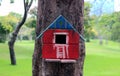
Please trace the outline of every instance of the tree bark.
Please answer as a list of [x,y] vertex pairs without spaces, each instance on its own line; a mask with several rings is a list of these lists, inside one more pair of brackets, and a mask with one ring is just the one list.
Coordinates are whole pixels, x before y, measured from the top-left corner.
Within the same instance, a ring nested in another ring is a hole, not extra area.
[[[82,36],[83,34],[83,27],[84,29],[83,22],[83,10],[84,0],[38,0],[38,12],[37,21],[36,32],[36,36],[37,36],[51,23],[60,15],[63,15],[72,25],[73,23],[73,25]],[[31,62],[33,62],[32,67],[33,68],[32,73],[33,75],[31,76],[83,76],[83,68],[85,53],[85,46],[84,41],[80,40],[80,43],[79,48],[80,46],[79,53],[79,58],[76,63],[64,63],[50,62],[52,63],[48,62],[45,62],[42,58],[42,44],[40,40],[36,39],[35,41],[35,45],[33,57],[33,61]]]
[[23,0],[24,2],[24,15],[21,21],[16,25],[17,27],[16,28],[13,32],[9,42],[8,43],[10,54],[11,63],[12,65],[16,65],[16,61],[14,49],[14,44],[16,40],[18,33],[20,29],[25,22],[27,17],[27,12],[28,14],[29,8],[30,8],[33,1],[33,0],[30,1],[30,3],[25,0]]

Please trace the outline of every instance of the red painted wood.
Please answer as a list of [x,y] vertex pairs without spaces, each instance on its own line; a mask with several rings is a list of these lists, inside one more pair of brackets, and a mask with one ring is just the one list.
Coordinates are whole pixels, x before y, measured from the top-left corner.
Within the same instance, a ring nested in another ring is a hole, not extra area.
[[53,45],[51,44],[43,44],[42,51],[42,57],[46,59],[48,58],[51,59],[56,59],[56,52],[53,48]]
[[[57,52],[57,47],[53,46],[55,45],[49,44],[44,44],[42,48],[43,52],[42,50],[42,58],[47,59],[57,59]],[[79,55],[79,50],[78,52],[79,48],[78,45],[69,45],[68,48],[68,56],[67,55],[65,51],[65,57],[65,58],[63,56],[59,58],[58,59],[78,59]],[[65,50],[66,52],[67,50]],[[66,48],[66,47],[65,46],[65,48]]]
[[43,44],[52,44],[53,42],[53,36],[54,38],[53,30],[46,30],[48,31],[44,32],[42,39]]
[[45,32],[44,33],[42,38],[43,44],[53,44],[54,34],[55,33],[68,33],[69,39],[68,44],[79,44],[79,34],[77,33],[73,30],[67,30],[57,29],[53,30],[55,29],[50,29]]
[[[44,33],[42,37],[42,44],[43,42],[42,49],[42,58],[47,59],[78,59],[79,53],[79,34],[74,31],[75,30],[70,30],[56,29],[50,29],[45,32]],[[55,44],[55,34],[61,34],[59,33],[64,34],[65,34],[67,39],[65,40],[68,40],[66,44]]]

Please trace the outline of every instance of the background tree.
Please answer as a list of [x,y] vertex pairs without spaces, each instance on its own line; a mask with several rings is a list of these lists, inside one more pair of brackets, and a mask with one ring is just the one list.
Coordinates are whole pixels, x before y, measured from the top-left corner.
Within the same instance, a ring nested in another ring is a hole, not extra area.
[[92,26],[91,22],[92,20],[90,16],[90,14],[91,4],[89,2],[85,2],[84,13],[84,24],[85,28],[84,26],[85,33],[86,34],[84,34],[87,42],[90,42],[90,39],[93,33],[92,30],[93,29]]
[[111,40],[115,41],[120,42],[120,34],[119,36],[120,32],[120,12],[115,12],[110,16],[111,20]]
[[111,28],[112,26],[111,19],[110,15],[112,14],[103,14],[100,19],[99,21],[99,25],[98,23],[97,27],[100,34],[103,38],[104,39],[106,40],[106,43],[108,43],[108,39],[110,38],[111,34]]
[[[52,23],[54,19],[58,17],[59,15],[63,15],[72,25],[73,23],[73,25],[82,36],[83,34],[83,10],[84,0],[38,0],[38,15],[37,19],[36,36],[37,36],[51,23]],[[55,62],[51,63],[45,62],[44,61],[42,58],[42,42],[38,40],[35,40],[35,48],[33,56],[33,76],[83,76],[83,67],[85,52],[84,45],[84,41],[80,40],[80,46],[79,44],[80,50],[79,48],[80,55],[79,53],[79,58],[76,63],[68,63],[64,64],[60,63],[53,63]]]
[[33,1],[33,0],[28,1],[30,0],[23,0],[24,6],[24,14],[22,20],[17,24],[15,29],[12,34],[10,41],[8,43],[10,52],[11,64],[14,65],[16,64],[16,60],[14,50],[14,44],[16,40],[16,38],[20,29],[25,22],[27,17],[27,14],[30,8]]
[[[106,14],[100,15],[102,16],[98,18],[97,16],[94,20],[94,22],[96,21],[95,20],[99,19],[99,21],[97,21],[97,25],[95,22],[94,25],[94,27],[97,31],[99,35],[98,36],[98,37],[102,37],[102,42],[104,38],[105,39],[107,44],[108,42],[106,41],[111,40],[120,42],[119,41],[119,34],[118,33],[120,32],[119,29],[120,19],[119,21],[120,17],[119,19],[120,12],[115,12],[111,14]],[[99,38],[100,40],[101,42],[101,38]]]
[[120,32],[120,23],[116,22],[113,26],[112,29],[112,33],[111,38],[112,40],[120,43],[120,34],[119,36]]
[[[103,29],[106,28],[108,30],[103,31],[105,30],[102,30],[102,28],[99,27],[103,25],[98,25],[101,24],[102,20],[101,22],[99,22],[101,19],[104,13],[105,14],[112,14],[110,13],[114,12],[113,3],[114,5],[113,0],[87,0],[85,1],[89,1],[92,6],[92,8],[90,10],[90,15],[96,15],[96,17],[94,21],[96,23],[91,24],[94,25],[94,29],[97,31],[100,44],[102,44],[104,39],[106,39],[106,42],[108,38],[107,37],[108,36],[109,38],[110,34],[110,33],[107,32],[111,29],[109,29],[109,25],[108,25],[104,27],[104,25],[103,26],[104,28]],[[106,38],[104,35],[107,35]]]

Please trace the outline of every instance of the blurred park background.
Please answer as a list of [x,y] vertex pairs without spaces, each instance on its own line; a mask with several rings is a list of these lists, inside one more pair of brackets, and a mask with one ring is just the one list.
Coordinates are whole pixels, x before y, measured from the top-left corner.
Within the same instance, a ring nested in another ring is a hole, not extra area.
[[[120,29],[120,0],[85,0],[84,7],[84,35],[86,42],[85,41],[86,47],[86,54],[84,66],[84,76],[120,76]],[[36,23],[37,15],[37,1],[33,3],[33,4],[29,12],[28,11],[28,16],[26,21],[25,23],[20,30],[19,34],[18,35],[17,40],[15,44],[15,51],[17,63],[18,64],[14,66],[10,65],[10,58],[9,53],[8,42],[11,36],[11,34],[16,27],[16,24],[21,20],[23,15],[22,11],[23,7],[22,8],[23,3],[22,0],[19,0],[13,3],[11,2],[10,4],[9,0],[3,0],[1,3],[1,0],[0,1],[0,76],[32,76],[32,56],[34,49],[35,32]],[[15,4],[14,10],[10,9],[10,7],[12,8]],[[19,3],[20,7],[16,7],[18,6],[17,3]],[[16,13],[15,9],[19,10]],[[5,11],[4,13],[4,10],[8,10],[10,11]]]

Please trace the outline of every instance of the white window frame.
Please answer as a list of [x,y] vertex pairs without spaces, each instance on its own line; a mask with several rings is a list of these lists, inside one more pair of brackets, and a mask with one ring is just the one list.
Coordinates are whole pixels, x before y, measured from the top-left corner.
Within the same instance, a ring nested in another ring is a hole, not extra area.
[[[58,33],[54,33],[53,43],[57,45],[64,45],[68,44],[69,39],[68,34],[67,32],[56,32]],[[56,39],[56,35],[66,35],[66,44],[58,44],[54,43],[57,41],[55,41]]]

